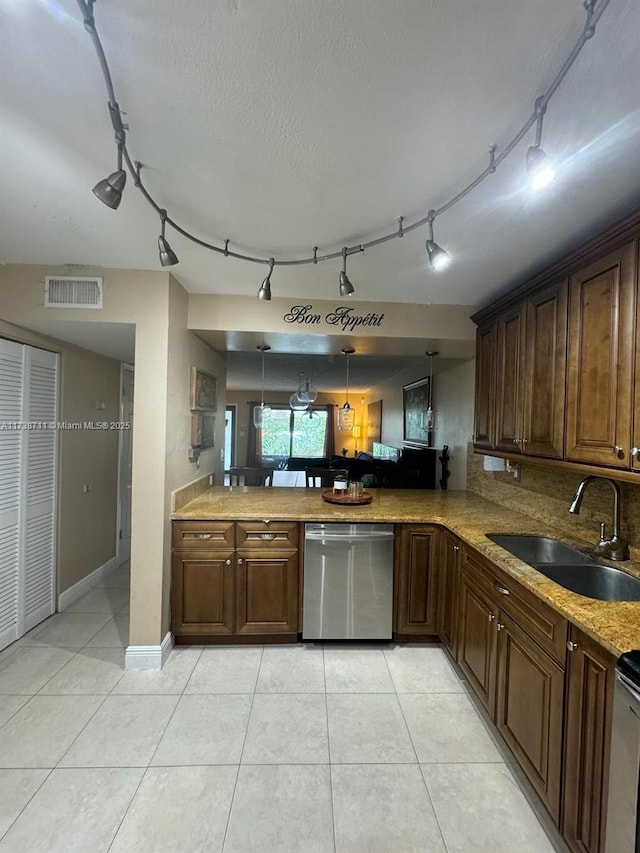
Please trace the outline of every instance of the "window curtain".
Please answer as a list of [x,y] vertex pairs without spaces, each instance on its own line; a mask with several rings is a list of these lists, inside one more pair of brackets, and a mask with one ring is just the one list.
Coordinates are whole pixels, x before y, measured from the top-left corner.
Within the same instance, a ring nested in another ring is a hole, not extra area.
[[262,445],[262,430],[255,427],[254,422],[254,409],[260,405],[258,401],[249,403],[249,418],[247,434],[247,458],[246,465],[249,467],[262,467],[262,455],[261,451]]
[[335,454],[335,449],[334,445],[335,439],[335,423],[334,419],[335,413],[335,407],[333,404],[329,404],[325,407],[327,413],[325,439],[324,450],[323,452],[325,457],[330,457]]

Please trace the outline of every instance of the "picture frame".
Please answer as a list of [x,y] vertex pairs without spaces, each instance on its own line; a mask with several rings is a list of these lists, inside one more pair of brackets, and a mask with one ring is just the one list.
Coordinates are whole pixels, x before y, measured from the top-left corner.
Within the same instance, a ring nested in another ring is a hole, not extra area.
[[429,405],[430,389],[430,378],[426,377],[403,386],[403,407],[404,443],[426,447],[431,446],[432,434],[426,429],[426,413]]
[[191,369],[190,392],[190,408],[192,412],[207,412],[216,410],[217,388],[217,381],[216,377],[192,365]]
[[203,414],[191,414],[191,446],[202,450],[214,447],[215,427],[215,416]]

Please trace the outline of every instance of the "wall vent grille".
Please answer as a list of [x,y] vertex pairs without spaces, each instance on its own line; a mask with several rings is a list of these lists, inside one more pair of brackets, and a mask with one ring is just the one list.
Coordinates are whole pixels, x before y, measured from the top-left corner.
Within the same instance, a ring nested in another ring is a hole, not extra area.
[[45,281],[45,298],[44,303],[45,307],[103,309],[103,277],[86,277],[46,276]]

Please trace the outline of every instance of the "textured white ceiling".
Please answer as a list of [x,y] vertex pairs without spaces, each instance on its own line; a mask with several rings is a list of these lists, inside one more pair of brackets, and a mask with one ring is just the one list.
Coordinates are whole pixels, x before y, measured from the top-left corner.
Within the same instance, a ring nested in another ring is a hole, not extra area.
[[[194,0],[100,0],[94,8],[121,104],[131,127],[128,139],[131,154],[144,162],[147,186],[173,217],[204,238],[230,238],[233,246],[286,257],[309,253],[314,244],[329,252],[393,229],[400,213],[410,220],[447,200],[486,165],[489,144],[505,145],[530,112],[534,98],[549,84],[577,37],[585,20],[582,0]],[[561,176],[554,186],[534,197],[524,187],[523,161],[529,138],[481,188],[436,222],[436,237],[455,257],[450,270],[437,276],[427,268],[423,230],[348,260],[357,299],[433,303],[478,304],[640,201],[639,3],[635,0],[612,0],[595,33],[551,104],[545,120],[544,148],[557,159]],[[114,168],[115,153],[102,79],[74,0],[0,0],[0,142],[4,166],[0,173],[0,261],[15,263],[70,263],[156,269],[158,220],[130,183],[118,212],[104,207],[91,195],[91,185]],[[252,295],[265,268],[215,256],[171,232],[167,234],[182,263],[172,271],[189,291]],[[275,270],[271,286],[276,295],[333,298],[340,264],[334,263]]]

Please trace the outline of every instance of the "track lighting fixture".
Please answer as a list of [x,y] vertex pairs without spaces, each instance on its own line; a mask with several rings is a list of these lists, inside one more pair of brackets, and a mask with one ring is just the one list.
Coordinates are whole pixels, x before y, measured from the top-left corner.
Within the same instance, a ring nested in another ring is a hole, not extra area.
[[536,121],[536,135],[534,145],[529,147],[526,157],[526,164],[531,186],[535,189],[541,189],[547,186],[555,180],[556,176],[552,161],[541,148],[541,143],[543,119],[546,109],[544,98],[540,97],[535,101]]
[[265,363],[265,353],[271,349],[270,345],[262,344],[256,347],[262,354],[261,388],[261,401],[259,406],[255,406],[253,410],[253,422],[256,429],[261,429],[264,421],[264,417],[271,412],[271,407],[265,405],[264,400]]
[[349,385],[349,356],[355,353],[355,349],[351,347],[346,347],[341,349],[341,353],[346,356],[346,384],[345,403],[338,410],[337,425],[339,430],[352,430],[355,424],[355,411],[350,405],[348,401]]
[[167,213],[165,209],[160,211],[161,223],[161,233],[158,239],[158,245],[160,262],[163,267],[175,265],[179,263],[179,259],[178,258],[165,238],[165,229]]
[[345,246],[342,251],[343,263],[343,267],[339,277],[339,290],[340,296],[344,297],[352,295],[355,291],[355,289],[351,283],[346,273],[346,265],[347,249]]
[[[400,226],[389,233],[371,239],[358,245],[360,251],[400,238],[414,230],[429,225],[429,232],[426,247],[431,267],[435,270],[442,270],[451,260],[449,254],[436,243],[433,236],[433,220],[461,201],[495,171],[516,148],[532,127],[536,125],[535,143],[527,152],[527,169],[534,187],[542,187],[551,182],[555,176],[552,162],[541,148],[542,123],[544,114],[551,99],[576,61],[587,41],[594,36],[597,24],[611,0],[583,0],[586,18],[581,32],[572,49],[549,84],[547,91],[536,100],[534,110],[510,141],[496,154],[497,146],[491,145],[489,166],[437,208],[429,211],[427,215],[407,224],[402,216],[396,218]],[[116,209],[120,203],[127,176],[122,167],[124,160],[128,169],[135,178],[135,184],[149,205],[158,213],[162,209],[142,181],[138,161],[132,159],[127,149],[125,130],[129,127],[122,122],[122,114],[118,105],[111,72],[96,25],[94,13],[94,0],[76,0],[87,32],[92,39],[107,91],[109,113],[118,149],[118,169],[96,185],[93,190],[97,197],[112,209]],[[314,246],[312,255],[283,259],[277,262],[289,266],[303,265],[336,259],[343,255],[343,268],[339,278],[339,291],[342,298],[356,292],[346,273],[346,258],[350,251],[346,245],[343,249],[318,255],[318,247]],[[229,250],[229,239],[208,242],[191,233],[172,219],[172,226],[186,238],[218,254],[253,263],[264,263],[263,256]],[[165,239],[163,230],[159,244],[162,266],[178,262]],[[258,292],[258,299],[271,301],[270,277],[276,262],[272,257],[269,271]]]
[[428,213],[428,217],[429,237],[426,242],[426,248],[430,264],[434,271],[439,271],[447,267],[451,260],[449,253],[438,245],[434,240],[433,223],[436,211],[432,209]]
[[122,145],[118,145],[118,149],[117,170],[110,174],[107,178],[100,181],[93,187],[93,193],[106,205],[112,209],[117,209],[120,204],[122,197],[122,193],[126,183],[126,173],[122,167],[123,154]]
[[269,262],[270,265],[268,274],[263,280],[258,292],[257,297],[259,300],[270,301],[272,297],[271,294],[270,278],[274,267],[275,262],[272,257]]

